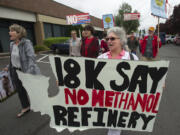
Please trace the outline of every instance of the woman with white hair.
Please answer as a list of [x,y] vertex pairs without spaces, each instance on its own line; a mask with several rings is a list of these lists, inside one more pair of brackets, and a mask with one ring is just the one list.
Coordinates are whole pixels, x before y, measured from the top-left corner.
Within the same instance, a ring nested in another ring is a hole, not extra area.
[[128,60],[132,59],[134,60],[138,60],[138,57],[137,56],[126,51],[125,51],[124,47],[127,41],[126,34],[123,28],[118,27],[114,27],[108,30],[106,39],[109,49],[109,51],[99,56],[98,58],[102,58],[115,59],[124,59]]
[[[123,28],[118,27],[114,27],[108,30],[106,39],[109,49],[109,51],[99,56],[98,58],[115,59],[134,60],[138,60],[138,57],[134,54],[132,54],[124,50],[124,47],[127,41],[126,34]],[[121,130],[113,130],[109,129],[108,134],[109,135],[119,135],[121,134]]]

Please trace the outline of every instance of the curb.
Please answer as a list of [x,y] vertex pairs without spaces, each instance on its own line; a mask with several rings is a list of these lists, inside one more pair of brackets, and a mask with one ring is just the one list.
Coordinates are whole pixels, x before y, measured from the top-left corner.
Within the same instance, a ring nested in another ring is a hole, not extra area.
[[54,52],[51,50],[47,51],[43,51],[37,52],[34,54],[48,54]]

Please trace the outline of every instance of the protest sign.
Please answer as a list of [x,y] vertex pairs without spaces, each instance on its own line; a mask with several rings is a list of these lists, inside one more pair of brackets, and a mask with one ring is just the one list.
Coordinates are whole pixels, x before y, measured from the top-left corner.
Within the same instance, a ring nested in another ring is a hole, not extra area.
[[0,72],[0,102],[4,101],[6,99],[14,93],[14,89],[12,83],[9,73],[5,71],[1,71],[3,72]]
[[125,13],[124,16],[124,21],[137,20],[139,20],[140,16],[140,13]]
[[[39,111],[43,114],[48,114],[51,119],[50,126],[57,129],[57,131],[61,131],[67,127],[70,131],[97,128],[105,128],[152,132],[154,124],[160,103],[163,91],[163,87],[167,74],[169,63],[168,61],[155,61],[151,62],[137,61],[111,60],[107,59],[102,59],[80,58],[70,57],[50,56],[49,58],[53,72],[59,82],[59,93],[54,97],[48,97],[49,78],[44,76],[36,76],[19,72],[18,74],[29,95],[31,103],[31,108],[35,111]],[[55,81],[54,84],[50,84],[55,86]]]
[[107,15],[103,15],[102,19],[103,17],[103,26],[105,29],[114,27],[114,18],[112,14],[105,14]]
[[163,18],[167,19],[166,10],[166,2],[167,4],[166,0],[151,0],[151,11],[152,15],[162,18]]
[[67,24],[71,25],[75,25],[84,24],[90,23],[90,18],[89,13],[80,13],[82,14],[71,15],[67,15],[66,18]]

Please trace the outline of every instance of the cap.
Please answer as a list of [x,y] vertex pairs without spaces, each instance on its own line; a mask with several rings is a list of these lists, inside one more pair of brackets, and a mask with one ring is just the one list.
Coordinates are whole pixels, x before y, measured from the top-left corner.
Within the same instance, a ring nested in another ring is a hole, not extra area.
[[153,27],[149,27],[149,31],[154,31],[156,29]]

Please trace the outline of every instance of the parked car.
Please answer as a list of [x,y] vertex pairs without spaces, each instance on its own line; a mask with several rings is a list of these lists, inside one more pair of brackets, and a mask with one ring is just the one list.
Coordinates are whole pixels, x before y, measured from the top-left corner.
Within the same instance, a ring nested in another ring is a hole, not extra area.
[[52,50],[53,50],[54,53],[62,54],[66,54],[69,55],[69,49],[70,43],[68,39],[66,42],[62,43],[52,44],[50,48]]
[[170,44],[168,43],[174,43],[175,37],[174,35],[167,35],[166,38],[166,43]]
[[178,35],[176,35],[174,42],[176,45],[180,45],[180,36]]

